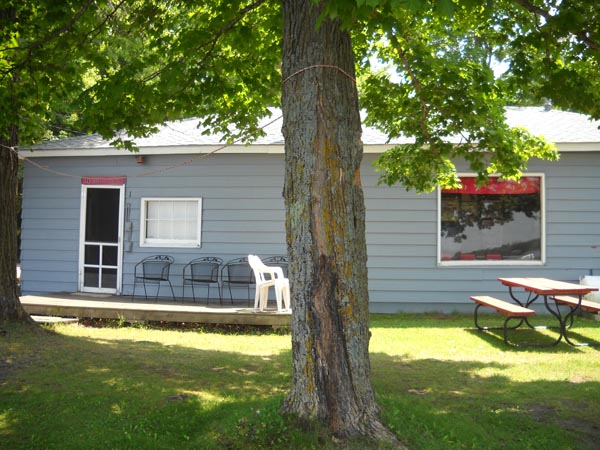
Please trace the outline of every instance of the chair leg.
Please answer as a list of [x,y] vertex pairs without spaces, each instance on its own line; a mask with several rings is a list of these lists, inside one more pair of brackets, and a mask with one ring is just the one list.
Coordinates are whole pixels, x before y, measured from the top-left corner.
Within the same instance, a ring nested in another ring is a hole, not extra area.
[[275,281],[275,286],[272,287],[275,291],[275,299],[277,302],[277,311],[283,311],[282,306],[281,301],[282,303],[283,290],[284,286],[283,283]]
[[133,291],[131,297],[131,301],[134,301],[135,293],[135,291],[137,279],[134,275],[134,284]]
[[210,283],[207,283],[207,298],[206,303],[207,307],[209,305],[210,295]]
[[268,299],[269,287],[267,286],[261,286],[260,291],[260,310],[263,311],[267,308],[268,304]]
[[277,312],[278,310],[278,312],[282,310],[282,289],[277,285],[275,285],[274,288],[276,296]]
[[255,310],[259,310],[261,306],[260,303],[261,300],[260,295],[260,289],[257,287],[255,291],[255,297],[254,308]]
[[160,292],[160,282],[159,280],[158,285],[156,288],[156,297],[154,297],[154,301],[157,302],[158,302],[158,295]]
[[173,301],[176,302],[176,298],[175,297],[173,288],[171,283],[170,280],[167,279],[167,281],[170,287],[172,294]]
[[285,310],[289,311],[291,308],[289,284],[284,284],[281,290],[283,298]]

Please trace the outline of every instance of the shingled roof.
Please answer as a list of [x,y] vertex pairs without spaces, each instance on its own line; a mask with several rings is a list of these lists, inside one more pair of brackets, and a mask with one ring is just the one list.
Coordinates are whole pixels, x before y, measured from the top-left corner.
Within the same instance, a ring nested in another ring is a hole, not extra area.
[[[542,135],[548,140],[555,143],[561,151],[600,151],[600,121],[593,121],[581,114],[538,107],[508,107],[506,111],[507,123],[512,126],[526,127],[533,135]],[[134,140],[141,154],[178,153],[201,153],[216,150],[226,142],[221,134],[204,134],[204,129],[198,127],[199,119],[187,119],[167,123],[158,127],[158,132],[144,138],[138,138]],[[45,142],[33,147],[32,151],[25,150],[27,156],[64,156],[112,154],[119,151],[106,140],[97,135],[85,135],[59,140]],[[282,119],[280,110],[272,110],[272,116],[263,120],[265,135],[247,146],[240,142],[227,147],[219,152],[225,153],[252,152],[282,152],[284,143],[281,131]],[[385,134],[375,128],[363,126],[362,140],[365,147],[365,152],[377,152],[394,145],[411,142],[404,138],[389,140]],[[451,138],[451,142],[458,142],[457,138]]]

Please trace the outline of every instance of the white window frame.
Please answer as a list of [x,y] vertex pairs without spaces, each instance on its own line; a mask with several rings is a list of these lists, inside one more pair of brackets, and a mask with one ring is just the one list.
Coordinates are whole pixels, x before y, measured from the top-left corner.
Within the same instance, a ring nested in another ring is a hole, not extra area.
[[[141,199],[140,216],[140,247],[161,247],[184,248],[201,248],[201,243],[202,206],[202,198],[197,197],[193,198],[177,197],[145,197]],[[147,230],[146,231],[147,221],[147,208],[148,202],[197,202],[198,207],[197,209],[198,215],[197,220],[196,239],[150,239],[146,238]]]
[[[448,261],[441,259],[441,247],[442,241],[441,237],[442,203],[442,189],[438,187],[437,212],[437,225],[436,229],[437,237],[437,265],[441,267],[474,266],[541,266],[546,264],[546,218],[545,173],[523,173],[522,177],[540,177],[540,206],[541,236],[540,243],[541,247],[539,260],[485,260],[463,261],[456,260]],[[466,172],[464,173],[457,173],[457,177],[476,177],[478,174]],[[497,173],[489,177],[499,177]]]

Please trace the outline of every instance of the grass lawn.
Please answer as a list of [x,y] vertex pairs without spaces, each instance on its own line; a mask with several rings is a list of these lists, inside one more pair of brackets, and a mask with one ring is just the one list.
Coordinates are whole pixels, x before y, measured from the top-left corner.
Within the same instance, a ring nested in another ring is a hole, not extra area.
[[[121,327],[91,327],[79,325],[65,325],[42,329],[9,325],[6,335],[0,337],[0,449],[272,449],[336,448],[313,423],[297,429],[276,413],[290,385],[291,364],[290,337],[287,331],[225,331],[211,328],[180,330],[137,326]],[[575,348],[562,343],[552,348],[519,350],[505,345],[500,336],[475,331],[471,315],[374,315],[371,319],[372,337],[371,346],[372,378],[384,419],[410,449],[596,449],[600,440],[600,349]],[[576,318],[577,333],[600,342],[600,321]]]

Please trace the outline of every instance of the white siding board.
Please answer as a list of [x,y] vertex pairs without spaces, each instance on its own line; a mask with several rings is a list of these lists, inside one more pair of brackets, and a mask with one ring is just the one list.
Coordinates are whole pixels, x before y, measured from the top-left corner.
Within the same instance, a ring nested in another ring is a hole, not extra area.
[[78,222],[80,214],[79,208],[63,207],[65,208],[51,208],[29,209],[23,211],[22,218],[26,225],[29,220],[43,222],[48,219],[58,222],[62,219],[64,221],[72,221],[74,220]]
[[589,223],[584,223],[576,222],[572,222],[552,223],[547,224],[547,237],[552,237],[553,241],[549,245],[553,242],[560,242],[560,236],[567,235],[576,234],[596,236],[598,235],[598,231],[594,231]]
[[435,206],[436,202],[424,201],[419,198],[410,198],[394,200],[387,198],[380,199],[369,199],[365,202],[367,207],[371,212],[376,211],[387,211],[393,208],[402,211],[406,211],[412,213],[416,213],[424,211],[429,212],[432,206]]
[[229,209],[211,209],[203,208],[204,219],[210,221],[217,221],[230,222],[237,221],[246,223],[257,222],[273,222],[278,221],[284,227],[283,221],[285,217],[285,213],[282,208],[278,210],[275,209],[263,211],[258,216],[254,210],[239,210],[237,211]]
[[[575,211],[582,215],[582,211],[594,211],[592,212],[600,211],[600,198],[592,198],[591,193],[589,198],[582,197],[581,194],[578,198],[566,199],[559,199],[553,198],[551,204],[551,212],[571,212]],[[596,196],[599,191],[595,191]]]
[[[557,202],[568,201],[581,202],[585,205],[586,201],[597,201],[599,196],[600,185],[596,189],[571,189],[557,190],[551,191],[551,196],[552,200]],[[583,206],[584,210],[588,208],[587,206]]]
[[371,221],[380,222],[392,222],[397,226],[402,227],[404,223],[413,222],[420,223],[427,222],[434,223],[436,220],[436,215],[434,211],[422,212],[422,216],[410,210],[399,209],[391,209],[394,205],[390,205],[390,209],[385,210],[367,210],[367,219]]
[[[565,223],[570,224],[575,222],[581,225],[586,224],[596,224],[600,223],[600,210],[595,212],[585,212],[573,210],[570,212],[566,212],[548,211],[548,219],[553,221],[555,224],[561,223]],[[578,213],[575,216],[574,213]]]
[[34,250],[41,247],[42,245],[45,250],[60,252],[68,250],[78,250],[78,243],[72,240],[58,239],[53,238],[51,239],[39,239],[35,240],[31,239],[28,239],[22,242],[21,249],[24,250]]
[[399,233],[381,233],[377,234],[369,234],[367,241],[368,245],[386,245],[417,246],[431,246],[432,242],[431,235],[425,233],[421,234]]
[[597,234],[561,234],[559,239],[554,239],[557,241],[555,245],[552,245],[560,248],[570,246],[580,247],[582,246],[593,247],[595,246],[600,248],[600,236]]
[[21,261],[25,260],[33,262],[33,261],[50,263],[59,262],[77,262],[78,251],[73,251],[70,249],[64,249],[59,252],[52,250],[48,250],[40,246],[30,249],[23,249],[21,252]]
[[[250,229],[257,229],[262,232],[271,233],[285,234],[285,228],[283,223],[264,220],[250,222],[238,220],[239,221],[232,221],[204,220],[202,226],[203,232],[209,233],[210,232],[216,233],[217,232],[244,232]],[[279,219],[282,217],[276,217]]]
[[[74,232],[79,233],[79,222],[76,223],[72,220],[62,218],[56,219],[48,219],[32,221],[32,214],[27,214],[22,217],[29,219],[25,223],[26,226],[22,227],[22,234],[27,236],[29,238],[35,238],[36,236],[46,238],[50,236],[48,233],[54,233],[58,231],[72,233]],[[72,237],[71,233],[68,237]]]

